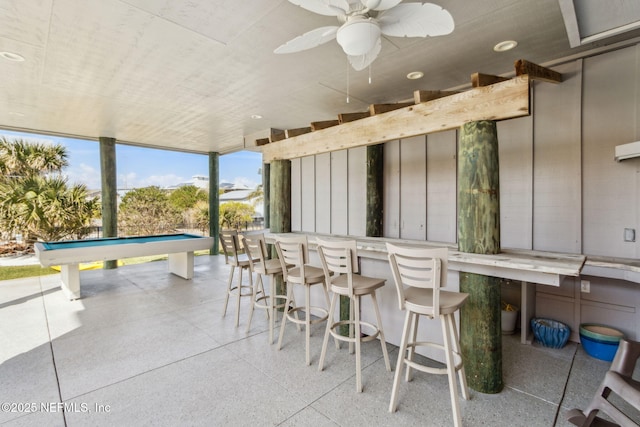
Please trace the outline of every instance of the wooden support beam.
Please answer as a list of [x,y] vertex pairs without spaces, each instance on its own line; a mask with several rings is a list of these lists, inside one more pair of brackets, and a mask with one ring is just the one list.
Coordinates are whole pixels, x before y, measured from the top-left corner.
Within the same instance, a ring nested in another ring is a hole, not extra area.
[[357,120],[358,120],[369,117],[370,115],[369,111],[365,112],[347,113],[342,113],[338,115],[338,120],[340,124],[351,122]]
[[406,102],[404,103],[380,104],[373,104],[369,106],[369,115],[373,116],[403,108],[414,105],[414,102]]
[[302,135],[283,141],[275,142],[262,147],[263,161],[268,163],[277,159],[290,159],[345,149],[371,145],[379,143],[458,128],[467,122],[481,120],[502,120],[530,115],[529,105],[530,81],[528,76],[520,76],[507,81],[484,87],[477,88],[457,94],[370,117],[323,130]]
[[[250,149],[266,144],[270,142],[277,141],[284,139],[284,131],[279,129],[270,128],[266,128],[259,131],[244,136],[244,146],[246,149]],[[265,142],[264,140],[268,140]]]
[[339,121],[337,120],[326,120],[328,121],[324,121],[312,122],[310,125],[312,131],[316,131],[320,130],[339,125]]
[[286,137],[285,130],[275,129],[272,128],[271,131],[270,141],[273,142],[279,141],[285,139]]
[[493,85],[493,84],[509,80],[508,78],[499,76],[485,74],[479,73],[475,73],[471,75],[471,79],[472,87],[475,88]]
[[415,90],[414,93],[414,103],[418,104],[445,97],[459,93],[458,91],[451,91],[429,90]]
[[540,80],[553,83],[558,83],[562,82],[562,74],[548,68],[520,59],[515,62],[515,71],[517,76],[528,75],[531,79]]
[[299,128],[289,129],[285,130],[286,139],[287,138],[291,138],[308,133],[312,132],[312,131],[311,127],[302,127],[304,128]]

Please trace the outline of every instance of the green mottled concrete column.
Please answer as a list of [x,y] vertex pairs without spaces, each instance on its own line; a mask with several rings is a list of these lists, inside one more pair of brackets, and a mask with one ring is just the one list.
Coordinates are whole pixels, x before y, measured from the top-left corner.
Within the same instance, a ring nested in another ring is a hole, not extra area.
[[[463,252],[483,254],[495,254],[500,252],[499,171],[497,127],[495,121],[478,121],[465,124],[461,129],[458,151],[458,234],[459,250]],[[461,310],[461,349],[469,386],[474,390],[485,393],[499,393],[503,387],[502,376],[502,352],[500,279],[482,275],[460,272],[460,290],[470,295],[466,303]]]
[[263,204],[264,226],[266,229],[270,229],[270,164],[266,163],[263,163],[262,174],[263,196]]
[[[117,179],[115,138],[99,137],[101,173],[101,209],[103,237],[117,237],[118,233],[117,224]],[[104,269],[113,269],[117,268],[117,260],[108,260],[104,262]]]
[[[273,160],[270,165],[270,231],[273,233],[287,233],[291,231],[291,164],[290,160]],[[276,294],[281,295],[286,295],[286,289],[281,276],[277,277]],[[272,253],[272,256],[276,255]]]
[[219,251],[219,153],[215,152],[210,152],[209,155],[209,233],[210,237],[213,237],[213,244],[210,250],[210,256],[218,255]]

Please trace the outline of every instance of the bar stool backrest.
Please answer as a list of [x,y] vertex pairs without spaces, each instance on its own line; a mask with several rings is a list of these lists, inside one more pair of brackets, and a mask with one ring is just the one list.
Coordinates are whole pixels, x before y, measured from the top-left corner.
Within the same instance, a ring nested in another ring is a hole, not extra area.
[[237,265],[238,257],[240,250],[240,246],[238,238],[238,234],[236,230],[227,230],[223,231],[220,231],[219,235],[223,250],[225,258],[225,263],[230,264]]
[[330,287],[331,280],[339,275],[346,274],[348,278],[348,287],[349,295],[353,295],[353,280],[352,275],[359,272],[356,240],[327,240],[317,239],[318,251],[325,274],[326,284]]
[[[283,271],[283,278],[285,282],[292,281],[296,283],[304,283],[305,271],[305,265],[308,261],[308,240],[306,235],[295,235],[291,236],[277,236],[275,245],[277,253],[281,263]],[[289,272],[298,267],[300,273],[290,277]]]
[[440,288],[446,285],[448,248],[424,248],[400,246],[387,243],[388,256],[396,286],[401,311],[405,309],[404,286],[431,289],[433,296],[433,317],[440,316]]
[[260,233],[252,234],[243,235],[242,239],[244,248],[249,258],[253,271],[256,267],[261,268],[266,268],[265,260],[268,258],[266,244],[264,234]]

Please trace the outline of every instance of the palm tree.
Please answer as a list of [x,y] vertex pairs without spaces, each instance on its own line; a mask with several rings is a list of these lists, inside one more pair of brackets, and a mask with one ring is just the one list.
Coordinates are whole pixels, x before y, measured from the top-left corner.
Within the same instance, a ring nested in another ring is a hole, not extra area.
[[80,238],[86,235],[91,219],[99,216],[99,206],[97,198],[89,198],[85,185],[68,185],[66,179],[58,174],[68,164],[66,147],[59,145],[52,145],[19,140],[9,140],[0,137],[0,231],[6,235],[22,233],[28,242],[38,239],[45,240],[57,240],[71,238]]
[[1,179],[24,178],[35,175],[38,175],[61,171],[64,167],[68,166],[68,156],[66,148],[60,144],[54,145],[26,141],[21,139],[13,140],[9,140],[4,137],[0,137],[0,167]]

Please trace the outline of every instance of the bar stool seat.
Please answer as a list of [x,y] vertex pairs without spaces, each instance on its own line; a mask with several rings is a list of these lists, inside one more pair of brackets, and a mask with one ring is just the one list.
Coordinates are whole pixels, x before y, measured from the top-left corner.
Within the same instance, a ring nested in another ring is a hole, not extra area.
[[[412,368],[428,373],[448,375],[454,425],[458,427],[462,423],[459,405],[456,376],[457,370],[461,388],[462,395],[465,400],[469,399],[467,384],[460,349],[458,333],[454,314],[466,301],[469,294],[439,290],[446,284],[448,248],[434,248],[434,249],[399,246],[387,243],[388,256],[396,286],[400,309],[406,311],[405,319],[389,407],[389,412],[395,412],[398,405],[398,391],[403,368],[407,364],[406,380],[410,380]],[[420,315],[440,320],[442,328],[443,344],[416,340]],[[446,362],[446,368],[436,368],[423,365],[414,360],[416,347],[427,346],[444,351]]]
[[[319,253],[324,270],[325,278],[333,294],[319,364],[319,370],[323,371],[328,342],[330,334],[336,341],[336,345],[340,341],[348,342],[350,353],[354,352],[352,347],[355,343],[356,365],[356,388],[358,392],[362,392],[361,364],[361,344],[379,338],[387,371],[391,371],[376,294],[376,290],[384,286],[386,280],[357,274],[359,269],[356,244],[356,240],[329,241],[317,239]],[[361,297],[367,295],[371,296],[376,317],[377,325],[361,320],[360,311]],[[340,296],[350,297],[350,316],[348,320],[342,320],[334,321],[333,316]],[[349,336],[343,336],[339,330],[342,325],[349,325]],[[362,327],[368,329],[366,336],[362,336]]]

